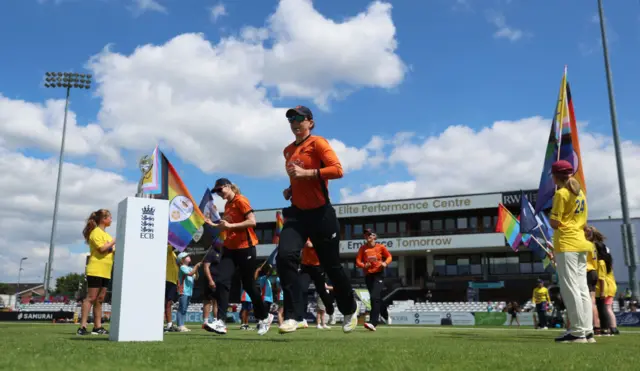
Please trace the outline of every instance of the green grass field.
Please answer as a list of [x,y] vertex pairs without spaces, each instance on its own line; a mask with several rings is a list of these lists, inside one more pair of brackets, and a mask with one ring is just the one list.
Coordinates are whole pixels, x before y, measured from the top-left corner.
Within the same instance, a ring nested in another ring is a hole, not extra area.
[[278,334],[275,325],[267,335],[260,337],[256,333],[237,330],[235,325],[229,327],[229,334],[222,336],[212,334],[193,326],[190,333],[166,333],[162,343],[117,343],[108,341],[108,336],[92,336],[80,337],[75,335],[76,325],[32,324],[0,323],[0,370],[172,370],[183,371],[189,369],[244,370],[438,370],[637,370],[640,359],[640,332],[624,329],[620,337],[599,337],[596,344],[555,344],[552,339],[561,333],[557,330],[537,331],[526,328],[381,327],[373,334],[360,327],[353,333],[344,335],[338,325],[329,330],[318,330],[312,327],[287,335]]

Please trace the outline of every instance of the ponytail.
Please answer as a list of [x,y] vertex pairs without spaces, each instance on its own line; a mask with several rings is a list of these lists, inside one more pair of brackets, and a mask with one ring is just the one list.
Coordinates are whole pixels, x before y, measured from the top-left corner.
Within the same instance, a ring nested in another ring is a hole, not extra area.
[[581,188],[581,186],[579,182],[574,178],[573,177],[562,174],[554,174],[554,175],[557,180],[559,184],[558,185],[563,188],[566,188],[572,193],[576,196],[578,196],[580,192]]
[[97,228],[100,223],[104,217],[108,216],[109,211],[101,209],[94,212],[92,212],[88,219],[84,228],[82,234],[86,242],[89,243],[89,237],[92,231]]
[[236,184],[230,184],[229,186],[230,188],[235,194],[240,195],[241,195],[241,192],[239,188]]
[[599,241],[598,240],[595,244],[599,260],[603,260],[605,263],[605,265],[607,273],[611,273],[612,269],[612,257],[609,250],[603,242]]
[[566,181],[566,186],[570,192],[571,191],[575,196],[578,196],[581,190],[581,186],[579,182],[575,178],[571,177]]

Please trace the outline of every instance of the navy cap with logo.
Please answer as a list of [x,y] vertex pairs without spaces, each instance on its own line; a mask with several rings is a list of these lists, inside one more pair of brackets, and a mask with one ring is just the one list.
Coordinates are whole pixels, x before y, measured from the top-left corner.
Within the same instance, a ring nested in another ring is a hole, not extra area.
[[296,106],[296,107],[288,109],[285,116],[288,118],[295,115],[300,115],[304,116],[308,119],[313,119],[313,115],[311,111],[308,107],[302,106]]
[[366,228],[368,229],[364,229],[363,233],[365,237],[367,237],[371,235],[377,236],[376,235],[375,231],[370,228]]
[[220,178],[216,180],[213,191],[215,192],[216,190],[226,185],[230,185],[232,184],[230,180],[226,178]]

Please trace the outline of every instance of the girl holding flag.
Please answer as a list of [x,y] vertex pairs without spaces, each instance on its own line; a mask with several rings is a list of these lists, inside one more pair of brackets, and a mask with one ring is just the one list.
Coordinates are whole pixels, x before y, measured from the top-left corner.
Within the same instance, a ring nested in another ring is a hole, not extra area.
[[590,294],[586,279],[587,263],[587,254],[593,247],[592,243],[585,238],[584,228],[587,222],[588,210],[587,201],[580,184],[573,176],[574,172],[573,166],[567,161],[561,160],[553,163],[551,170],[554,182],[557,186],[557,190],[554,195],[550,219],[550,225],[555,231],[553,237],[554,255],[557,267],[559,285],[562,293],[571,325],[567,333],[555,339],[556,342],[569,343],[580,343],[595,342],[593,335],[593,314]]

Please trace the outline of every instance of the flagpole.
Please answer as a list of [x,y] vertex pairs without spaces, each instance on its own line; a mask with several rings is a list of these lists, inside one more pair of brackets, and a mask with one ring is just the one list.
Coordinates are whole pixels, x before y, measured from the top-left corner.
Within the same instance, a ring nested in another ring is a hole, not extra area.
[[637,251],[634,226],[631,222],[629,214],[626,186],[623,163],[620,145],[619,131],[613,90],[612,75],[610,66],[606,34],[604,14],[603,13],[602,0],[598,0],[598,9],[605,69],[607,81],[608,97],[614,144],[617,168],[620,193],[622,214],[623,218],[622,233],[623,248],[625,248],[625,256],[628,268],[629,278],[629,286],[635,299],[640,297],[640,287],[636,278],[636,267]]
[[[557,147],[557,161],[560,161],[562,138],[563,121],[563,117],[564,110],[566,103],[566,94],[567,72],[567,65],[565,65],[563,75],[562,84],[560,92],[560,101],[558,106],[556,110],[556,118],[558,118],[558,113],[560,116],[560,120],[555,120],[559,122],[559,126],[557,129],[558,146]],[[557,191],[557,184],[556,189]]]

